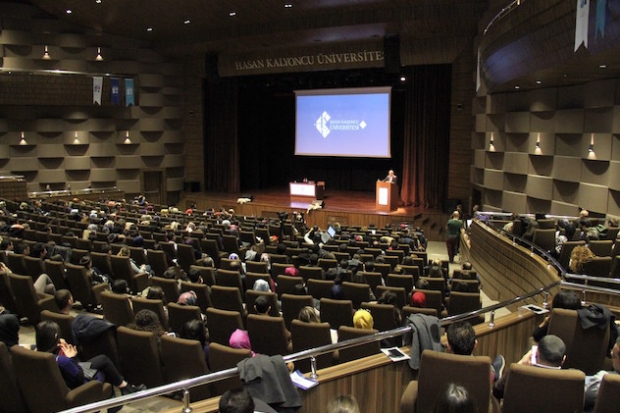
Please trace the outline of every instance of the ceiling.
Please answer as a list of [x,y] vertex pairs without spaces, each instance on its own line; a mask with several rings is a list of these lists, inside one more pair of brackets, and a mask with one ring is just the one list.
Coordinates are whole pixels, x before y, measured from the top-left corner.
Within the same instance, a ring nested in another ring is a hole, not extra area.
[[[452,62],[455,50],[470,50],[475,53],[473,42],[463,43],[463,39],[474,39],[480,29],[509,1],[473,0],[66,0],[2,0],[17,3],[31,3],[50,15],[84,28],[90,32],[118,35],[146,41],[161,52],[172,57],[199,56],[209,53],[230,55],[270,51],[280,49],[298,50],[342,43],[360,43],[381,40],[387,36],[397,35],[400,40],[401,60],[404,65]],[[573,54],[571,42],[574,38],[575,4],[566,0],[522,0],[519,7],[497,23],[498,29],[505,25],[505,32],[493,36],[482,55],[483,61],[482,73],[488,81],[488,92],[511,91],[561,85],[578,84],[593,80],[620,76],[619,6],[610,1],[609,34],[600,50],[582,48]],[[490,3],[495,10],[487,12]],[[428,55],[426,62],[419,59]],[[486,39],[481,40],[484,48]]]
[[486,8],[487,0],[225,0],[28,0],[34,5],[54,16],[100,33],[114,34],[151,41],[160,50],[169,54],[187,54],[211,52],[237,53],[284,47],[302,47],[319,43],[346,42],[382,38],[387,35],[396,34],[403,38],[423,38],[449,36],[475,35],[477,20]]

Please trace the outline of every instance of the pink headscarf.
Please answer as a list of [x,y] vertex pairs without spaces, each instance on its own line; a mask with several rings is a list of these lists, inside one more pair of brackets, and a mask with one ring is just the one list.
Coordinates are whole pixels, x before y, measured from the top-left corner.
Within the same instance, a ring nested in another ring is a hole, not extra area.
[[[246,349],[251,350],[251,345],[248,332],[240,329],[236,329],[231,335],[229,342],[229,346],[233,348],[240,349]],[[254,352],[252,352],[252,356],[254,356]]]
[[300,273],[298,269],[294,267],[288,267],[284,269],[284,274],[288,276],[300,276]]

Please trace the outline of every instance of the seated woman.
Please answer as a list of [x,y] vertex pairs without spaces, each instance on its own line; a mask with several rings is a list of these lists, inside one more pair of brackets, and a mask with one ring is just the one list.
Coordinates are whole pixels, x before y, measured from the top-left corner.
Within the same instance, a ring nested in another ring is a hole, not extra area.
[[158,345],[160,344],[160,339],[162,335],[167,334],[160,322],[158,315],[154,312],[150,310],[146,309],[142,309],[136,313],[134,318],[134,322],[128,325],[127,327],[138,331],[142,331],[154,333],[157,341]]
[[120,374],[113,363],[107,356],[102,354],[92,358],[86,363],[81,363],[77,357],[77,350],[75,346],[67,343],[59,336],[60,332],[60,328],[57,323],[50,321],[42,321],[37,325],[36,332],[36,341],[37,351],[48,352],[57,355],[56,360],[60,369],[63,379],[70,389],[76,388],[92,380],[97,380],[101,382],[106,382],[118,387],[123,395],[145,390],[144,384],[136,385],[128,384]]

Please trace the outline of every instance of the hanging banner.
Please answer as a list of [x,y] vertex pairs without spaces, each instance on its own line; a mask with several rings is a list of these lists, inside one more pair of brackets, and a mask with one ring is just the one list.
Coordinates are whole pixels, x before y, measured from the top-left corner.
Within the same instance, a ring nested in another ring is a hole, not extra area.
[[476,92],[479,91],[481,84],[480,67],[481,61],[481,57],[480,48],[478,48],[477,55],[477,62],[476,81]]
[[588,30],[589,8],[589,0],[577,0],[576,23],[575,44],[574,51],[577,51],[578,47],[583,43],[586,48],[588,47]]
[[110,79],[111,89],[111,103],[114,104],[120,104],[120,82],[119,78],[112,78]]
[[607,8],[608,0],[597,0],[596,11],[596,31],[595,29],[596,36],[594,37],[598,38],[599,36],[604,39],[607,14],[608,6]]
[[134,80],[132,79],[126,78],[125,81],[125,94],[126,106],[135,105],[134,90]]
[[101,104],[103,78],[104,77],[99,77],[95,76],[94,78],[93,76],[93,102],[96,104],[102,105]]

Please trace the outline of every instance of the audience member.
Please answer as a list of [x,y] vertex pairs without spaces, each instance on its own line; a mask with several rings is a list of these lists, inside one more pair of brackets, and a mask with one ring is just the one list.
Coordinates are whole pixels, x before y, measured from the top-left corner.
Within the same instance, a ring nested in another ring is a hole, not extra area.
[[374,321],[372,316],[369,311],[364,309],[359,309],[361,310],[357,310],[353,316],[353,324],[355,328],[363,329],[372,330],[374,326]]
[[352,395],[340,395],[329,401],[327,407],[327,413],[360,413],[360,409],[356,398]]
[[310,323],[320,323],[320,316],[317,310],[314,308],[310,306],[305,306],[307,307],[302,308],[299,313],[298,318],[300,321]]
[[594,406],[596,399],[603,377],[607,374],[620,374],[620,336],[616,341],[611,352],[612,366],[613,370],[611,371],[602,370],[592,376],[587,376],[585,383],[585,398],[584,411],[591,411]]
[[56,355],[56,359],[64,380],[66,384],[70,389],[74,389],[92,380],[109,383],[119,388],[123,395],[124,395],[147,389],[143,384],[139,385],[132,385],[127,383],[120,374],[114,364],[106,355],[102,354],[96,356],[92,358],[85,363],[81,363],[77,357],[78,353],[76,347],[66,342],[60,335],[60,327],[55,322],[49,321],[42,321],[37,325],[36,332],[36,340],[37,350],[41,352],[48,352]]
[[[478,342],[476,336],[473,326],[467,321],[450,324],[447,330],[447,347],[448,351],[454,354],[468,356],[473,355],[474,350],[477,346]],[[505,360],[503,356],[497,355],[492,363],[492,379],[494,382],[500,379],[503,375],[505,364]]]
[[20,326],[19,317],[7,310],[4,306],[0,305],[0,341],[5,343],[9,351],[11,347],[18,344],[19,340],[19,332]]
[[462,386],[451,383],[446,386],[446,387],[441,393],[434,406],[433,413],[477,413],[478,411],[475,401],[470,395],[466,388]]
[[[550,369],[560,369],[566,358],[566,347],[563,341],[558,337],[554,335],[547,335],[539,341],[538,346],[530,350],[519,360],[518,364],[527,365]],[[506,384],[509,373],[498,379],[493,386],[493,394],[497,399],[502,399],[504,394]]]
[[[552,308],[560,308],[564,309],[577,310],[582,308],[581,300],[577,292],[570,290],[560,290],[554,297],[552,301]],[[548,330],[549,316],[546,316],[542,323],[535,329],[532,335],[535,342],[539,342],[547,333]]]
[[73,297],[71,293],[68,289],[60,289],[54,294],[54,298],[57,306],[61,314],[69,315],[71,310],[73,307],[74,301]]
[[595,256],[590,249],[586,246],[576,246],[571,253],[569,264],[569,270],[576,274],[583,274],[583,265],[588,262],[592,260]]
[[194,319],[195,320],[190,320],[185,323],[182,328],[179,335],[180,338],[191,340],[195,340],[199,341],[202,347],[206,363],[210,371],[209,352],[209,344],[208,340],[207,331],[203,321]]
[[246,349],[251,351],[252,356],[253,358],[256,354],[252,351],[251,344],[248,332],[246,330],[236,329],[231,335],[229,339],[229,346],[233,348],[240,349]]

